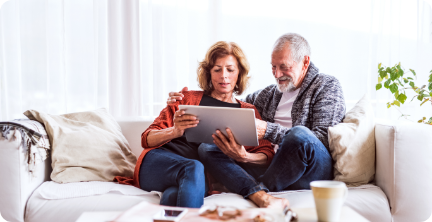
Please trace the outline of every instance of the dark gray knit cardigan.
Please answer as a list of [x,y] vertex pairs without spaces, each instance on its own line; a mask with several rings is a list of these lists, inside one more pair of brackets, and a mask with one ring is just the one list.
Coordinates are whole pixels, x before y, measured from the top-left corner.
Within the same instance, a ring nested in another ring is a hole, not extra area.
[[[339,82],[335,77],[320,73],[317,67],[311,62],[306,75],[303,81],[298,95],[294,102],[291,113],[292,119],[292,126],[304,126],[310,129],[317,138],[323,143],[325,147],[329,148],[328,135],[328,127],[338,124],[343,120],[345,113],[345,103],[343,93]],[[267,121],[267,128],[264,138],[275,144],[279,144],[284,136],[289,130],[289,129],[278,124],[274,123],[274,117],[279,103],[281,99],[282,94],[274,84],[248,95],[244,101],[255,105],[264,121]]]

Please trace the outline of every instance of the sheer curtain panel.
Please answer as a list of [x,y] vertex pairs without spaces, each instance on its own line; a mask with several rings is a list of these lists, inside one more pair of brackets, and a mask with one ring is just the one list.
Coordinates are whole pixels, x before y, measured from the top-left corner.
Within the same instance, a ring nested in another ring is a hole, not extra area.
[[164,108],[168,92],[180,90],[184,86],[197,91],[196,68],[210,46],[220,40],[237,42],[245,52],[251,66],[252,81],[246,93],[240,97],[274,83],[271,71],[270,58],[273,44],[280,35],[289,32],[299,33],[309,41],[312,49],[312,60],[322,72],[335,76],[341,81],[348,110],[365,94],[371,97],[377,117],[395,119],[400,117],[400,111],[409,114],[415,120],[422,116],[430,116],[432,106],[427,104],[420,107],[415,100],[399,110],[386,108],[386,103],[392,99],[392,95],[382,90],[375,92],[378,62],[390,67],[401,61],[403,68],[417,70],[419,84],[426,81],[432,66],[432,15],[430,1],[416,0],[325,0],[288,1],[284,0],[252,1],[248,0],[8,0],[0,10],[0,120],[20,118],[25,110],[34,109],[54,114],[82,111],[105,107],[115,116],[143,116],[152,120]]

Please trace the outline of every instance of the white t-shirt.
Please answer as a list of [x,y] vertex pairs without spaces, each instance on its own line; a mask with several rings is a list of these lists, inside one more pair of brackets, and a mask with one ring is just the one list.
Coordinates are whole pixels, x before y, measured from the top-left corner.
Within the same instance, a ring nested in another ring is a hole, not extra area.
[[[289,128],[292,128],[292,123],[291,112],[293,104],[299,92],[300,88],[296,90],[291,92],[284,92],[280,101],[277,108],[274,119],[274,122],[281,125],[281,126]],[[275,154],[279,148],[278,144],[274,144],[274,148]]]
[[280,101],[277,108],[274,119],[274,122],[281,125],[281,126],[289,128],[292,128],[292,123],[291,112],[293,104],[299,92],[300,88],[296,90],[291,92],[284,92]]

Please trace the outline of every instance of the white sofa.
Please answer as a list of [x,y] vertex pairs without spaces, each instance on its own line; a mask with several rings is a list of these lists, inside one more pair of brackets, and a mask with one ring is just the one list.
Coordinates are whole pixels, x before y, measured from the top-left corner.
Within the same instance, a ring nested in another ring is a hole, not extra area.
[[[375,130],[376,140],[376,174],[374,183],[353,188],[349,188],[349,193],[345,204],[369,220],[378,222],[393,221],[423,221],[429,218],[432,210],[432,127],[420,124],[401,122],[381,122],[376,124]],[[51,163],[48,158],[44,164],[40,164],[36,175],[32,177],[27,171],[25,159],[25,154],[22,149],[20,136],[16,136],[16,140],[10,139],[6,140],[0,136],[0,212],[7,221],[63,222],[74,221],[85,211],[123,211],[142,201],[159,204],[159,199],[157,195],[126,195],[116,192],[109,192],[105,194],[73,198],[52,200],[43,198],[40,190],[42,182],[50,181]],[[148,126],[152,122],[141,119],[123,119],[118,121],[135,154],[139,155],[142,149],[140,145],[140,135]],[[293,208],[314,207],[313,197],[310,190],[298,190],[272,193],[274,196],[287,198]],[[239,207],[257,207],[240,196],[233,194],[220,194],[205,198],[205,204],[214,203],[222,205],[233,205]]]

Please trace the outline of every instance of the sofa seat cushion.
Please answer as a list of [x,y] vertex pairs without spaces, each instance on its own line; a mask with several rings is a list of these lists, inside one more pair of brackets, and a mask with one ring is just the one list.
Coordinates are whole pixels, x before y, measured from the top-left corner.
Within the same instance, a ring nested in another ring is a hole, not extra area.
[[45,181],[38,189],[38,191],[44,199],[64,199],[80,197],[89,196],[100,195],[114,191],[118,192],[124,195],[130,196],[149,195],[160,195],[163,193],[155,191],[149,192],[133,186],[121,184],[119,184],[116,182],[104,182],[98,181],[82,182],[78,182],[62,184],[51,181]]
[[[160,199],[157,194],[141,195],[125,195],[117,191],[113,191],[99,195],[62,199],[44,199],[41,187],[34,191],[27,204],[25,218],[26,222],[39,221],[50,222],[65,221],[63,222],[76,221],[83,212],[100,211],[124,211],[143,201],[159,205]],[[370,221],[391,221],[391,216],[388,203],[387,198],[381,189],[374,185],[368,184],[357,187],[350,187],[347,199],[345,204]],[[257,205],[239,195],[231,193],[223,193],[206,197],[204,201],[205,206],[214,204],[222,206],[233,206],[241,209],[248,208],[253,208]],[[310,190],[297,190],[293,191],[274,192],[270,193],[274,196],[288,199],[292,208],[307,208],[314,207],[314,202],[312,194]]]
[[[377,186],[371,184],[367,184],[356,187],[349,187],[349,193],[345,205],[349,207],[370,221],[389,222],[391,221],[390,209],[387,198],[383,191]],[[311,190],[296,190],[294,191],[271,192],[270,194],[277,197],[289,199],[291,208],[308,208],[315,207],[313,196]],[[240,208],[246,208],[257,207],[249,200],[244,199],[240,196],[232,193],[224,193],[215,195],[205,198],[204,204],[213,204],[225,206],[232,206]]]
[[25,222],[38,222],[42,221],[47,222],[56,222],[60,221],[65,222],[75,222],[83,212],[100,211],[124,211],[143,201],[155,204],[160,204],[160,196],[154,193],[146,195],[125,195],[118,191],[111,191],[104,194],[63,199],[44,199],[41,186],[37,189],[36,189],[28,201],[26,208],[25,217]]

